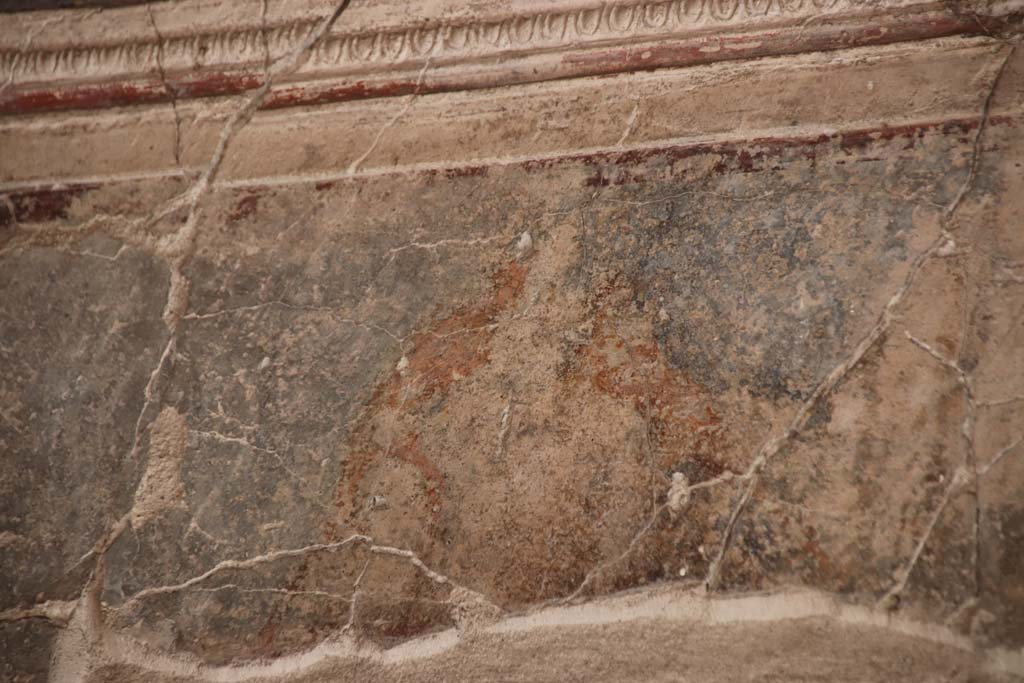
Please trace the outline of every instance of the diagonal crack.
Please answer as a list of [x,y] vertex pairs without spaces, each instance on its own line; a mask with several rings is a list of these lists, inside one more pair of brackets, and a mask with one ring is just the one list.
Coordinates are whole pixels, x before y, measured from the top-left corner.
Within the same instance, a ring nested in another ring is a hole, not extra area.
[[992,103],[998,86],[1008,63],[1015,49],[1015,45],[1010,44],[1005,54],[999,65],[989,87],[983,103],[978,129],[973,141],[971,158],[968,174],[952,201],[946,207],[944,213],[948,219],[959,207],[961,202],[973,186],[981,158],[981,145],[985,130],[989,122]]
[[1016,439],[998,451],[984,466],[979,469],[979,476],[984,476],[1002,460],[1006,456],[1022,444],[1024,444],[1024,435]]
[[[980,473],[977,462],[975,440],[977,408],[972,378],[962,367],[958,361],[946,358],[930,345],[905,331],[905,335],[912,344],[924,351],[944,367],[954,373],[964,395],[965,413],[960,432],[964,442],[964,454],[963,463],[957,471],[963,470],[969,472],[971,476],[975,507],[972,529],[973,537],[973,551],[972,555],[975,597],[981,594],[980,556],[980,522],[981,514],[979,488]],[[910,570],[918,557],[923,546],[938,520],[940,514],[947,504],[956,486],[956,475],[944,498],[931,521],[927,530],[916,550],[910,566],[901,577],[897,590],[896,586],[882,598],[892,604],[893,597],[898,597],[909,577]],[[957,353],[964,353],[962,343]],[[966,338],[966,330],[961,337]]]
[[[294,483],[303,500],[315,507],[323,509],[327,507],[310,492],[307,479],[303,477],[289,466],[285,457],[277,449],[260,446],[247,439],[249,438],[227,435],[215,430],[191,430],[196,436],[238,446],[271,456]],[[197,523],[214,497],[221,494],[221,486],[217,485],[210,493],[196,511],[189,528],[202,531]],[[240,456],[236,460],[229,480],[233,480],[245,459]]]
[[955,471],[949,486],[945,489],[922,534],[915,545],[914,550],[904,567],[899,572],[899,577],[895,583],[879,602],[879,606],[884,607],[895,608],[898,604],[898,598],[904,589],[913,569],[918,561],[929,538],[945,509],[952,498],[970,482],[970,473],[962,466]]
[[[154,597],[178,593],[196,587],[224,572],[251,569],[285,559],[303,557],[314,553],[335,552],[356,544],[364,545],[371,555],[397,557],[407,561],[429,579],[435,583],[456,588],[462,587],[448,577],[428,567],[412,550],[385,545],[377,544],[372,537],[360,534],[354,534],[340,541],[329,543],[319,543],[291,549],[277,550],[247,558],[223,560],[204,572],[179,583],[143,589],[130,596],[117,610],[131,610],[143,601]],[[359,585],[369,566],[367,561],[354,584],[353,602]]]
[[631,113],[627,119],[625,127],[619,138],[615,144],[616,148],[622,146],[633,131],[640,113],[640,105],[638,99],[634,99],[634,103]]
[[177,593],[196,586],[225,571],[249,569],[283,559],[301,557],[315,553],[336,551],[355,543],[373,544],[372,538],[360,535],[353,535],[341,541],[322,544],[314,544],[298,548],[274,551],[241,560],[235,559],[221,561],[203,573],[179,583],[140,590],[129,598],[119,609],[125,610],[134,607],[137,603],[156,596]]
[[290,310],[311,313],[324,313],[332,316],[333,321],[370,331],[383,333],[395,342],[401,348],[406,338],[399,336],[387,328],[373,323],[369,323],[346,316],[342,318],[336,315],[341,312],[348,312],[344,308],[328,306],[314,306],[294,304],[284,300],[279,299],[256,304],[203,313],[195,312],[189,313],[183,316],[183,320],[204,320],[259,311],[274,307],[279,307]]
[[443,247],[466,247],[505,241],[511,238],[504,234],[500,234],[484,238],[458,239],[444,239],[429,243],[414,241],[407,244],[389,249],[387,253],[388,257],[388,263],[394,260],[398,254],[408,250],[416,249],[434,252]]
[[231,591],[243,594],[269,594],[299,597],[312,597],[349,602],[351,602],[351,596],[345,596],[326,591],[314,590],[295,590],[280,588],[245,588],[236,584],[229,583],[207,588],[197,588],[196,590],[201,592],[212,593]]
[[174,118],[174,158],[176,166],[181,167],[181,119],[178,107],[178,96],[177,89],[169,82],[164,63],[164,47],[165,41],[158,27],[153,9],[152,4],[146,4],[149,20],[156,38],[156,61],[159,75],[166,94],[169,98]]
[[[233,140],[261,106],[277,79],[293,72],[303,64],[349,5],[352,0],[341,0],[330,14],[291,51],[275,62],[266,61],[263,82],[225,122],[208,164],[189,188],[151,213],[147,218],[131,222],[134,228],[152,224],[176,211],[187,210],[186,220],[178,231],[160,240],[157,245],[157,253],[169,261],[171,274],[168,294],[163,313],[163,320],[169,332],[169,339],[156,368],[152,372],[144,393],[145,399],[137,421],[136,432],[131,451],[132,461],[138,456],[146,414],[159,399],[159,379],[166,364],[173,362],[173,352],[188,303],[189,282],[183,270],[194,254],[197,246],[201,202],[211,189]],[[91,631],[97,635],[102,626],[100,596],[105,582],[106,552],[130,525],[131,510],[113,523],[79,563],[94,556],[95,565],[80,600],[88,612],[86,621],[92,626]]]
[[965,451],[962,464],[956,470],[952,480],[942,495],[910,557],[900,572],[896,581],[879,602],[879,606],[894,608],[898,605],[898,600],[929,539],[950,501],[964,491],[973,490],[975,505],[973,525],[973,543],[974,547],[973,562],[975,589],[974,600],[980,595],[980,480],[1007,455],[1024,442],[1024,435],[999,450],[983,467],[978,467],[974,440],[977,402],[974,397],[973,382],[971,377],[958,362],[947,358],[927,343],[905,332],[909,341],[956,375],[965,397],[966,413],[961,432],[965,442]]
[[357,616],[357,603],[358,599],[361,594],[360,589],[361,583],[371,564],[373,559],[372,553],[367,559],[362,569],[353,583],[351,595],[349,601],[349,614],[346,624],[340,630],[338,635],[343,635],[349,632],[355,627]]
[[914,259],[903,282],[886,303],[873,326],[845,359],[831,370],[800,407],[783,432],[767,439],[758,450],[743,478],[748,483],[731,513],[718,552],[710,564],[704,584],[709,591],[718,588],[722,563],[734,540],[736,524],[749,503],[761,473],[771,459],[802,431],[819,403],[833,393],[851,371],[860,364],[866,354],[889,329],[898,306],[902,303],[922,268],[940,249],[952,241],[949,224],[961,203],[973,186],[976,177],[982,151],[982,140],[990,117],[991,107],[999,82],[1014,48],[1011,46],[1003,56],[983,100],[978,129],[972,144],[971,160],[967,177],[953,198],[944,208],[942,214],[943,229],[934,241]]
[[874,325],[858,343],[847,357],[830,371],[801,406],[783,432],[772,437],[762,444],[742,478],[748,483],[731,513],[718,552],[710,564],[705,582],[708,590],[717,589],[721,565],[733,539],[738,519],[746,507],[759,480],[760,474],[772,458],[800,433],[810,419],[817,405],[834,391],[890,327],[896,309],[902,302],[921,269],[947,239],[944,232],[914,259],[902,284],[891,297],[879,315]]
[[500,424],[497,439],[497,444],[494,455],[492,456],[491,461],[498,464],[504,464],[512,418],[512,411],[514,402],[514,398],[511,393],[500,416]]
[[720,475],[692,485],[683,477],[674,477],[666,496],[666,502],[655,507],[645,524],[638,530],[624,550],[618,555],[597,565],[586,574],[583,580],[571,594],[554,602],[558,605],[574,601],[589,587],[591,583],[605,571],[625,561],[644,537],[652,530],[664,511],[668,510],[672,515],[678,515],[688,503],[693,491],[717,486],[731,482],[737,476],[727,470]]
[[375,150],[386,131],[396,124],[409,110],[418,98],[421,90],[425,75],[430,63],[429,57],[424,63],[419,73],[413,93],[409,96],[403,107],[379,129],[377,133],[366,150],[349,165],[348,170],[349,175],[354,175],[361,165]]

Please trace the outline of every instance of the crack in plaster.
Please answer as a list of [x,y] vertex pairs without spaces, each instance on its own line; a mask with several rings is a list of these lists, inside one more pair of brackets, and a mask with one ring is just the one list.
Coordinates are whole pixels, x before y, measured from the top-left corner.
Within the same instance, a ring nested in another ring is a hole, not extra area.
[[899,598],[907,583],[912,572],[918,561],[929,538],[951,498],[961,489],[965,488],[970,480],[970,475],[962,464],[955,471],[949,486],[945,489],[922,534],[915,545],[914,550],[907,562],[899,572],[899,577],[894,584],[878,602],[879,607],[890,609],[896,609],[899,604]]
[[[765,443],[748,472],[735,478],[741,480],[748,481],[749,485],[741,501],[740,506],[744,505],[756,481],[756,477],[774,454],[806,424],[806,416],[810,413],[810,408],[839,385],[845,375],[857,365],[862,357],[888,327],[892,316],[892,312],[900,302],[912,283],[914,278],[926,260],[936,253],[937,247],[942,246],[937,242],[918,257],[902,287],[893,296],[883,311],[879,321],[879,325],[884,322],[884,327],[872,330],[867,337],[856,347],[854,356],[848,361],[832,372],[826,379],[827,381],[835,375],[834,380],[826,384],[819,385],[819,390],[824,389],[815,393],[798,413],[796,418],[790,425],[778,443],[771,441]],[[221,140],[218,146],[218,150],[206,173],[202,174],[193,187],[193,191],[184,193],[192,197],[188,205],[189,216],[185,226],[166,245],[168,254],[174,255],[184,263],[194,253],[199,207],[199,203],[209,187],[215,182],[215,178],[231,138],[248,120],[242,121],[240,117],[233,117],[225,129],[232,128],[233,132],[222,131]],[[622,556],[608,563],[616,563],[626,557],[643,535],[647,533],[656,521],[661,512],[666,509],[674,510],[685,505],[684,498],[688,498],[689,492],[693,490],[719,484],[733,478],[732,473],[728,473],[728,477],[698,483],[692,487],[685,483],[673,482],[673,487],[669,492],[669,502],[659,507],[649,521],[638,533],[631,542]],[[168,296],[168,307],[165,313],[165,320],[170,319],[174,321],[173,325],[169,323],[169,327],[176,329],[181,319],[190,319],[210,317],[248,309],[252,309],[257,307],[247,307],[214,313],[206,314],[185,314],[184,306],[187,306],[187,282],[175,289],[172,285],[172,290]],[[988,118],[988,112],[996,84],[993,83],[992,90],[987,98],[977,136],[975,137],[974,150],[969,176],[947,211],[947,215],[952,214],[968,191],[976,173],[980,151],[980,141],[984,127]],[[372,552],[400,556],[405,558],[425,572],[431,572],[428,576],[437,581],[432,572],[410,551],[382,546],[373,546]],[[147,405],[144,405],[143,412],[147,409],[152,388],[161,371],[166,358],[172,353],[174,340],[173,335],[163,354],[146,387]],[[1020,444],[1019,440],[1000,452],[983,470],[986,471],[993,466],[1008,452]],[[578,589],[569,598],[564,599],[567,602],[577,596],[586,586],[592,578],[591,574],[596,572],[602,567],[598,567],[590,573]],[[387,124],[379,133],[372,146],[361,159],[365,159],[373,150],[377,142],[391,124]],[[729,529],[731,530],[736,518],[742,510],[739,506],[730,522]],[[416,96],[414,93],[403,112],[408,110]],[[171,301],[174,297],[176,306],[181,305],[180,309],[171,309]],[[725,555],[727,548],[724,543],[718,559]],[[1006,402],[1024,400],[1024,396],[1006,400]],[[350,598],[354,609],[356,597],[355,591]],[[954,486],[952,484],[947,491],[947,495],[953,495]],[[1000,75],[1008,60],[1009,54],[999,70]],[[388,332],[389,336],[403,343],[405,338],[400,339]],[[278,304],[293,307],[283,302],[271,302],[267,305]],[[436,575],[444,580],[439,583],[448,582],[447,577]],[[200,191],[195,193],[195,188],[200,186],[204,188]],[[714,584],[710,579],[711,572],[709,571],[709,587]],[[620,143],[628,136],[628,128]],[[837,376],[835,372],[841,368],[845,368]],[[263,4],[265,21],[266,4],[265,0]],[[345,320],[354,324],[362,324],[355,321]],[[504,413],[502,420],[503,429],[505,424]],[[315,546],[308,546],[307,549],[315,549]],[[236,129],[231,121],[239,125]],[[115,539],[110,539],[107,547]],[[284,553],[293,551],[274,551]],[[217,590],[204,588],[198,590]],[[986,403],[982,405],[993,405],[993,403]],[[179,298],[186,300],[179,303]],[[423,70],[419,76],[422,80]],[[268,590],[284,590],[282,589],[264,589]],[[136,597],[146,592],[142,591]],[[954,476],[954,483],[958,480]],[[143,416],[140,414],[140,423]],[[422,245],[409,245],[418,247]],[[364,566],[363,573],[367,570]],[[357,537],[361,539],[368,537]],[[183,281],[184,276],[180,275]],[[372,540],[367,541],[372,544]],[[137,427],[137,436],[139,431]]]
[[156,64],[161,82],[169,99],[174,119],[174,160],[177,167],[181,168],[181,119],[178,104],[178,93],[168,80],[164,63],[164,47],[165,41],[158,27],[153,10],[152,4],[147,4],[146,7],[149,20],[156,38]]
[[350,602],[352,596],[345,596],[325,591],[311,590],[292,590],[280,588],[244,588],[235,584],[223,584],[215,587],[205,588],[196,588],[196,592],[213,593],[227,591],[233,591],[245,594],[272,594],[303,597],[313,597]]
[[510,396],[500,416],[500,424],[497,436],[497,446],[493,458],[493,462],[498,463],[504,463],[512,417],[512,410],[514,402],[514,398]]
[[346,624],[339,630],[339,635],[345,634],[352,630],[355,626],[357,617],[357,603],[360,593],[359,588],[364,577],[368,570],[373,559],[372,553],[367,559],[362,569],[353,583],[352,591],[349,602],[349,615]]
[[[315,495],[309,492],[306,479],[292,469],[280,452],[276,449],[262,447],[253,443],[246,438],[226,435],[214,430],[192,430],[197,436],[222,442],[240,446],[272,456],[284,472],[295,482],[305,501],[323,510],[327,510],[328,506],[316,499]],[[222,487],[218,485],[214,487],[197,510],[189,526],[190,530],[194,525],[197,530],[210,537],[198,524],[198,520],[215,496],[220,494]],[[232,475],[228,480],[234,480],[240,467],[244,462],[244,457],[239,456],[236,460]]]
[[[978,406],[971,375],[962,369],[961,363],[969,327],[969,315],[966,305],[964,308],[956,359],[951,360],[944,357],[928,344],[905,332],[909,340],[955,374],[964,396],[966,412],[961,431],[965,446],[965,466],[970,469],[973,480],[974,516],[972,528],[973,540],[973,556],[974,594],[977,598],[981,592],[981,510],[980,481],[982,475],[978,466],[975,442],[975,434]],[[955,196],[945,209],[943,215],[946,222],[951,222],[954,214],[975,183],[981,158],[983,136],[990,119],[992,103],[1003,75],[1016,47],[1014,43],[1006,42],[1007,48],[1002,60],[996,68],[982,105],[978,129],[973,139],[968,173]],[[956,475],[948,489],[899,580],[882,599],[885,604],[894,607],[925,544],[956,486]],[[939,251],[944,252],[955,248],[955,242],[949,232],[950,228],[946,228],[947,241]],[[1005,455],[1005,451],[986,466],[985,471]],[[963,275],[965,291],[967,275],[965,270]]]
[[417,249],[435,252],[439,247],[448,247],[452,246],[467,247],[488,244],[498,241],[508,240],[503,234],[490,237],[484,238],[462,239],[444,239],[429,243],[414,241],[401,246],[389,249],[387,253],[389,264],[400,253],[412,249]]
[[980,496],[980,475],[977,460],[975,437],[977,418],[977,409],[972,376],[962,368],[961,363],[968,327],[968,310],[964,305],[964,316],[956,360],[947,359],[925,342],[905,331],[906,337],[916,346],[927,353],[941,365],[954,373],[962,390],[966,410],[964,419],[961,425],[961,435],[964,441],[964,466],[972,473],[975,510],[973,528],[973,540],[974,550],[972,559],[974,567],[974,594],[979,597],[981,590],[980,557],[980,521],[981,517]]
[[[163,315],[164,322],[169,332],[169,339],[144,391],[144,401],[137,424],[131,455],[134,460],[141,442],[141,425],[149,408],[157,399],[157,381],[166,361],[171,360],[183,317],[187,310],[189,283],[183,271],[196,250],[199,226],[200,204],[216,179],[231,142],[240,130],[248,123],[267,95],[276,78],[292,72],[301,66],[348,6],[352,0],[341,0],[330,14],[289,53],[274,63],[268,63],[263,83],[228,119],[222,128],[210,161],[191,187],[156,210],[146,219],[132,221],[133,226],[148,225],[180,209],[188,209],[185,221],[180,230],[156,242],[156,253],[169,261],[171,277]],[[120,517],[76,565],[95,556],[93,569],[73,612],[82,612],[83,642],[94,643],[104,634],[101,595],[105,583],[107,551],[132,523],[134,508]],[[69,635],[69,642],[55,645],[54,671],[63,673],[56,680],[80,678],[88,669],[89,657],[79,657],[80,661],[57,661],[63,652],[74,652],[77,648]],[[139,489],[147,480],[143,476]]]
[[348,175],[352,176],[356,173],[362,163],[374,152],[386,131],[396,124],[401,118],[405,116],[419,97],[425,75],[430,63],[429,56],[425,61],[420,71],[412,94],[410,94],[404,106],[389,119],[378,131],[368,147],[361,155],[351,162],[348,168]]
[[[588,627],[654,620],[696,627],[735,624],[770,624],[817,617],[838,625],[875,628],[968,652],[974,652],[986,670],[1011,674],[1024,670],[1024,652],[999,648],[978,650],[970,639],[945,626],[914,621],[887,611],[850,603],[833,594],[801,588],[785,588],[774,592],[740,596],[713,596],[699,590],[672,586],[623,593],[580,604],[549,607],[523,614],[509,615],[481,628],[481,632],[509,637],[554,628]],[[388,649],[340,633],[306,651],[259,662],[211,666],[186,655],[160,653],[122,634],[113,634],[94,645],[96,660],[130,665],[147,674],[191,678],[210,683],[242,683],[275,677],[298,676],[324,665],[365,662],[391,666],[428,659],[449,652],[462,641],[460,629],[454,628],[440,633],[418,637]],[[76,632],[73,625],[69,630],[79,636],[78,646],[84,647],[81,628]]]
[[91,257],[116,263],[128,248],[128,245],[122,244],[118,249],[113,256],[110,256],[90,251],[81,251],[67,250],[64,252],[76,256]]
[[11,608],[0,612],[0,623],[7,622],[12,622],[31,619],[42,619],[59,626],[66,626],[71,618],[77,603],[76,601],[49,600],[26,607]]
[[[346,171],[297,172],[246,178],[217,179],[213,185],[218,189],[264,189],[291,185],[339,182],[377,178],[439,173],[482,167],[511,167],[540,162],[556,162],[617,153],[641,153],[662,151],[666,149],[746,142],[757,144],[759,140],[785,138],[810,141],[826,138],[833,138],[849,129],[823,125],[800,125],[760,128],[739,135],[735,132],[668,137],[635,143],[578,147],[526,154],[467,158],[417,162],[361,169],[353,175]],[[76,185],[186,177],[180,170],[74,177],[42,178],[21,182],[0,183],[0,192],[11,192]],[[934,119],[905,117],[882,120],[862,120],[861,127],[869,129],[907,127],[937,123]],[[722,198],[737,201],[754,201],[773,196],[775,192],[767,192],[762,195],[748,196],[712,193]],[[169,210],[148,221],[153,222],[181,206],[171,200],[165,203]],[[1004,110],[1001,116],[1018,117],[1023,112],[1018,107]],[[972,124],[976,118],[956,118],[957,123]],[[5,247],[1,255],[24,243]],[[145,225],[147,219],[140,219],[130,225]],[[114,218],[126,220],[125,216],[105,216],[108,220]],[[565,212],[553,211],[546,215],[559,215]],[[193,176],[199,169],[188,167]],[[623,200],[602,199],[601,201],[617,201],[628,203]],[[796,188],[788,191],[798,192],[803,190]],[[683,192],[680,196],[695,192]]]
[[[250,569],[283,559],[301,557],[314,553],[334,552],[355,544],[363,544],[372,556],[386,556],[399,558],[408,562],[434,583],[476,595],[494,609],[498,608],[478,594],[461,586],[446,576],[430,568],[411,550],[376,543],[372,537],[359,534],[354,534],[342,540],[331,543],[312,544],[298,548],[272,551],[264,554],[242,559],[223,560],[204,572],[179,583],[142,589],[129,597],[124,603],[113,609],[117,611],[132,611],[143,601],[154,597],[177,593],[194,588],[224,571]],[[369,566],[368,560],[354,584],[352,597],[346,598],[354,608],[359,585]],[[283,589],[267,589],[277,592],[294,593]],[[354,623],[354,616],[350,615],[350,623]]]
[[656,507],[646,522],[635,534],[625,549],[615,557],[600,563],[589,571],[576,589],[566,597],[551,601],[547,604],[562,605],[572,603],[587,589],[593,580],[606,570],[617,565],[627,559],[639,543],[655,525],[663,512],[668,510],[675,515],[680,514],[688,503],[693,491],[712,487],[732,481],[736,477],[732,472],[727,470],[719,476],[690,485],[687,480],[674,477],[666,496],[666,502]]
[[139,454],[143,441],[143,434],[148,425],[146,419],[150,409],[158,400],[157,390],[158,382],[163,372],[165,367],[173,364],[173,355],[177,339],[176,335],[171,334],[155,367],[151,372],[143,393],[144,401],[137,417],[133,435],[132,447],[127,458],[127,463],[132,466],[138,464]]
[[[169,338],[163,353],[144,390],[144,400],[136,424],[135,437],[128,460],[135,461],[141,441],[142,424],[148,411],[157,398],[156,385],[166,362],[171,358],[187,303],[189,285],[182,270],[197,248],[200,205],[213,183],[226,155],[230,142],[252,118],[276,78],[290,73],[299,67],[310,51],[329,31],[351,0],[342,0],[316,31],[311,32],[294,50],[272,63],[266,72],[264,82],[228,119],[222,128],[209,163],[191,187],[169,201],[146,218],[129,222],[130,226],[152,225],[162,218],[180,209],[188,209],[184,224],[176,231],[156,243],[156,253],[168,260],[171,268],[171,279],[163,314],[164,322],[169,332]],[[130,513],[125,513],[77,564],[94,556],[101,556],[114,544],[128,526]],[[98,216],[85,223],[89,225],[108,218],[123,219],[119,216]],[[94,569],[91,581],[102,583],[100,572]],[[81,225],[75,232],[83,232]],[[103,563],[97,560],[97,569]]]
[[1024,442],[1024,435],[1021,436],[1001,449],[991,458],[989,462],[979,469],[979,476],[984,476],[1002,460],[1007,455],[1014,450]]
[[717,555],[711,560],[705,582],[708,590],[717,590],[721,565],[731,545],[737,521],[749,502],[759,478],[760,473],[772,458],[780,451],[800,432],[810,419],[814,409],[822,399],[831,394],[889,328],[895,308],[900,304],[924,265],[946,239],[942,234],[914,260],[903,283],[890,298],[875,324],[854,348],[847,358],[829,372],[799,409],[784,431],[763,443],[745,473],[740,477],[747,485],[730,515]]
[[[204,320],[217,318],[229,315],[233,315],[259,311],[270,307],[279,306],[291,310],[306,312],[319,312],[333,314],[346,310],[338,307],[297,305],[283,300],[275,300],[262,303],[203,313],[193,312],[183,316],[183,320]],[[401,347],[409,335],[402,337],[382,326],[358,320],[348,317],[332,317],[334,321],[373,331],[384,333]]]
[[984,132],[989,122],[992,103],[999,84],[1016,46],[1010,43],[998,67],[987,91],[987,95],[983,101],[978,129],[974,137],[969,172],[954,198],[946,208],[945,213],[947,218],[951,217],[974,184],[982,152],[981,148]]
[[965,452],[963,462],[958,466],[950,483],[945,489],[922,534],[918,540],[910,557],[899,573],[898,579],[879,601],[879,606],[894,609],[898,606],[900,596],[929,539],[950,501],[962,492],[972,488],[975,500],[975,510],[973,531],[975,547],[974,557],[975,599],[980,595],[979,564],[980,480],[1008,454],[1024,441],[1024,436],[1010,443],[995,454],[984,467],[979,468],[977,464],[974,438],[976,418],[976,407],[971,376],[956,362],[945,357],[930,345],[905,331],[905,335],[912,344],[925,352],[944,367],[954,373],[963,391],[967,408],[965,418],[961,428],[961,433],[965,441]]
[[634,104],[631,113],[627,119],[625,127],[622,133],[616,142],[616,146],[620,146],[624,144],[627,138],[632,134],[640,113],[640,102],[634,99]]
[[[943,211],[943,229],[933,242],[915,257],[901,286],[897,289],[883,308],[875,324],[854,348],[850,355],[838,365],[820,382],[807,400],[801,404],[797,412],[784,431],[763,443],[742,478],[748,483],[731,513],[717,554],[710,562],[705,584],[709,591],[718,589],[721,566],[732,544],[738,519],[749,503],[762,471],[773,457],[800,433],[810,419],[816,405],[834,391],[887,331],[891,325],[896,308],[902,303],[922,268],[951,238],[948,224],[964,198],[973,186],[982,150],[981,141],[990,116],[992,102],[1000,80],[1013,50],[1012,45],[1001,60],[987,89],[982,105],[978,129],[973,141],[969,173],[957,193]],[[973,394],[970,406],[973,413]],[[969,442],[973,448],[973,434]]]

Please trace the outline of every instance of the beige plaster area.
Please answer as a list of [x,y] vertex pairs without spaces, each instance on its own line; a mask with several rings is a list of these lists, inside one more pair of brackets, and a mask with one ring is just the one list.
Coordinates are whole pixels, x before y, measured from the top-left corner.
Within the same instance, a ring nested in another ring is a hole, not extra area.
[[135,643],[108,642],[110,663],[97,669],[90,681],[133,681],[156,675],[172,681],[354,681],[370,679],[384,681],[483,680],[536,681],[561,680],[616,681],[650,680],[661,681],[887,681],[891,680],[980,681],[1013,680],[1007,673],[1019,666],[1019,655],[1001,651],[979,659],[968,640],[945,628],[915,622],[846,605],[825,594],[796,590],[734,598],[710,598],[697,589],[659,588],[599,599],[580,606],[543,608],[529,614],[479,622],[386,649],[344,641],[329,642],[303,654],[245,666],[205,668],[188,659],[162,657]]
[[314,681],[1014,681],[1024,677],[1024,63],[1020,2],[769,0],[382,2],[168,2],[119,8],[0,13],[0,681],[27,683]]

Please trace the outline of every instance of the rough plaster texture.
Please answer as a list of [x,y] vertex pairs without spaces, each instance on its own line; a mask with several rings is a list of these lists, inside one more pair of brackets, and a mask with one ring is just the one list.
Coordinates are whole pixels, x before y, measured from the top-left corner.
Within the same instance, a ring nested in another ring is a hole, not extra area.
[[[11,681],[675,680],[991,681],[1024,677],[1024,53],[1013,30],[591,78],[266,110],[276,84],[290,80],[347,17],[345,5],[308,4],[313,27],[260,69],[261,83],[241,95],[80,112],[25,112],[0,119],[0,434],[0,676]],[[138,7],[94,16],[154,20]]]

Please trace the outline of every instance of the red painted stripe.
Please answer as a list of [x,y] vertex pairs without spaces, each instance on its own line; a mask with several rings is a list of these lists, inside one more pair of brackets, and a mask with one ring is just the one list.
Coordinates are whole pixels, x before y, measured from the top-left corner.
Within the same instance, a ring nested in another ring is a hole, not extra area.
[[[780,137],[767,137],[733,141],[688,143],[626,151],[609,151],[569,153],[550,158],[520,161],[512,165],[528,172],[537,172],[568,163],[577,163],[593,168],[594,172],[586,181],[588,185],[603,186],[643,179],[627,171],[653,159],[665,160],[670,164],[700,155],[713,154],[721,157],[712,171],[719,173],[744,173],[770,171],[784,154],[799,151],[797,158],[815,162],[822,153],[862,154],[874,143],[905,139],[904,149],[912,149],[925,135],[964,136],[977,129],[981,119],[976,117],[951,119],[895,126],[883,126],[826,134]],[[108,183],[68,184],[8,192],[0,206],[0,228],[9,227],[18,222],[31,223],[65,219],[72,201],[101,186],[131,183],[136,181],[115,180]],[[476,163],[462,163],[443,168],[414,171],[418,175],[452,178],[487,175],[493,166]],[[988,120],[988,126],[1019,125],[1019,117],[993,114]],[[324,180],[312,184],[317,191],[329,190],[343,180]],[[257,180],[251,187],[237,190],[248,195],[250,201],[262,192]],[[616,169],[627,170],[619,176],[614,173]],[[841,155],[835,163],[846,163]],[[14,216],[7,210],[7,206],[14,208]]]
[[[286,84],[273,88],[262,108],[267,109],[399,96],[418,92],[424,94],[457,91],[579,77],[705,64],[722,61],[889,44],[955,35],[980,35],[1018,21],[1015,17],[982,22],[974,17],[909,14],[886,18],[884,25],[857,26],[822,24],[809,31],[794,27],[752,34],[683,38],[647,46],[581,50],[535,69],[515,69],[514,57],[501,72],[474,79],[458,75],[438,75],[417,86],[416,77],[379,82],[366,78],[345,82]],[[0,115],[55,111],[96,109],[168,102],[173,98],[184,99],[236,95],[262,86],[263,74],[248,72],[220,72],[184,77],[169,77],[167,86],[155,77],[127,82],[54,87],[37,90],[13,91],[0,97]]]

